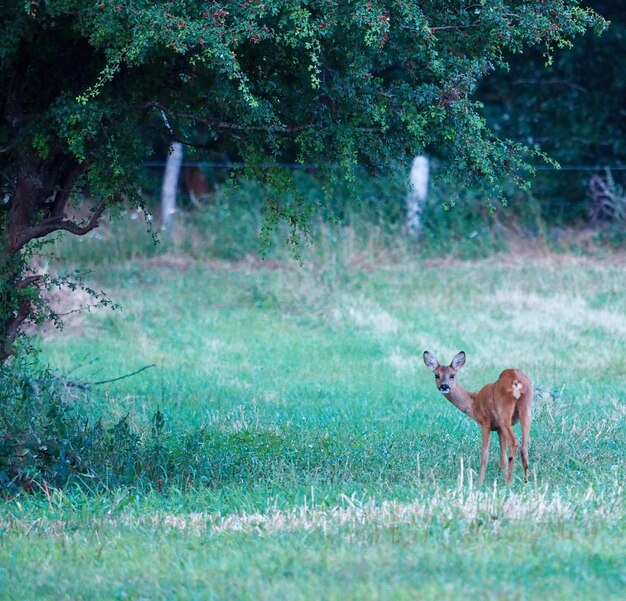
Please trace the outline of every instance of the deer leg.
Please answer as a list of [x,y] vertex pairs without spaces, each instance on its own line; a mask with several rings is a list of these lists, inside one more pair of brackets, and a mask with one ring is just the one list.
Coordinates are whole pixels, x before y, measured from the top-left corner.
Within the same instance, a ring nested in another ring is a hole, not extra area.
[[520,421],[522,432],[522,437],[521,458],[524,471],[524,481],[528,483],[528,467],[529,469],[528,450],[531,420],[530,410],[520,412]]
[[510,482],[514,467],[515,459],[517,452],[519,448],[519,444],[516,438],[511,426],[509,425],[503,427],[503,431],[504,431],[508,440],[509,453],[508,462],[508,468],[505,474],[505,481],[507,484]]
[[490,439],[491,431],[490,425],[482,425],[482,445],[481,460],[478,487],[480,487],[484,480],[486,468],[488,457],[489,443]]
[[506,453],[506,445],[507,441],[504,433],[500,430],[498,430],[498,434],[500,449],[500,465],[504,475],[508,465]]

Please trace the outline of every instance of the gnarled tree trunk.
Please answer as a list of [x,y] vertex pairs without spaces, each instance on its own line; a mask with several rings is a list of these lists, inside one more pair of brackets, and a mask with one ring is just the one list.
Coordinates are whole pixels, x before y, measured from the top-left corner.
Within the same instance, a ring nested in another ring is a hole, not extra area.
[[0,362],[14,353],[14,343],[24,322],[33,316],[35,305],[40,301],[39,288],[44,280],[44,275],[28,273],[29,243],[57,231],[67,231],[77,235],[83,235],[96,228],[105,209],[105,202],[95,207],[89,219],[84,223],[78,223],[66,217],[65,210],[73,190],[87,167],[61,153],[43,159],[30,152],[15,152],[15,172],[17,176],[13,193],[0,208]]

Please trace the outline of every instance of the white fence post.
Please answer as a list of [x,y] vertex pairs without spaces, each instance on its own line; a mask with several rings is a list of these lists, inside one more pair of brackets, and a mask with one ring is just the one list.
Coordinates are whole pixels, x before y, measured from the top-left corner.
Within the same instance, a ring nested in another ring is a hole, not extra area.
[[421,216],[424,204],[426,200],[428,191],[429,171],[429,160],[426,156],[418,155],[413,160],[410,173],[409,189],[406,199],[406,229],[408,234],[414,238],[418,238],[421,230]]
[[178,184],[183,158],[183,145],[179,142],[173,142],[170,148],[170,152],[167,158],[161,193],[161,230],[167,235],[171,234],[174,218],[176,211],[176,200]]

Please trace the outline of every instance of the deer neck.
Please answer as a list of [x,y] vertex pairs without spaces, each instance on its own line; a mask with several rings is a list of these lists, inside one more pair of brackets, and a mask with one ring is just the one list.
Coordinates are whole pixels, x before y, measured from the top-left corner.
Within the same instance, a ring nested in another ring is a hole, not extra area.
[[465,414],[474,419],[473,403],[474,399],[474,394],[465,389],[458,383],[457,383],[451,392],[444,394],[447,400],[451,402],[456,407]]

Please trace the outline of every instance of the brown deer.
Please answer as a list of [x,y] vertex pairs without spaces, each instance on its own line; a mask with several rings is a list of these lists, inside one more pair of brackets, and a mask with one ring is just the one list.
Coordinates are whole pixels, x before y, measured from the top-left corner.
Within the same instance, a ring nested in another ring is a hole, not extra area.
[[[525,373],[517,369],[507,369],[502,372],[497,380],[486,385],[477,392],[470,392],[462,387],[456,379],[457,372],[465,365],[466,355],[462,350],[455,356],[449,366],[440,366],[434,355],[425,350],[423,355],[424,363],[434,374],[437,388],[450,402],[480,425],[482,432],[482,451],[478,487],[484,482],[491,432],[496,431],[499,437],[500,449],[500,462],[506,483],[510,482],[519,445],[511,426],[520,421],[522,432],[522,444],[521,455],[525,481],[528,482],[528,448],[531,423],[531,408],[533,396],[532,384]],[[508,462],[506,452],[508,446],[509,451]]]

